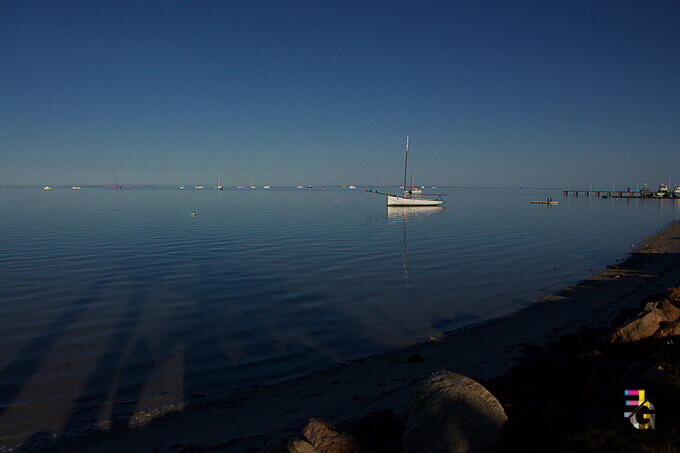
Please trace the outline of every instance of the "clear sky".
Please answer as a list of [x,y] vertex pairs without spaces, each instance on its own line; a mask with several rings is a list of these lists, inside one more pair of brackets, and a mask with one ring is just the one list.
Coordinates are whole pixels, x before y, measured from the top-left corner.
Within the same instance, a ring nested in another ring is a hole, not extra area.
[[0,184],[95,184],[99,183],[152,184],[213,182],[220,176],[223,184],[347,184],[397,184],[402,180],[404,137],[410,133],[416,182],[446,185],[561,187],[566,185],[631,186],[680,180],[680,2],[632,1],[497,2],[203,1],[1,1],[0,6]]

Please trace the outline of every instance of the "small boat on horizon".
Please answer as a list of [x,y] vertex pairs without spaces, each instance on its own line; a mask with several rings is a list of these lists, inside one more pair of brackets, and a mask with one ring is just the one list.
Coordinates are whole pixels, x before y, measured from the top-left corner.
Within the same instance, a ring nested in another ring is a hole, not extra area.
[[270,186],[269,185],[265,185],[261,188],[266,189],[270,189]]
[[52,190],[53,188],[51,186],[47,185],[43,187],[43,190]]
[[79,186],[71,186],[71,189],[74,190],[81,190],[81,187]]
[[243,186],[238,186],[235,188],[239,189],[243,189],[245,187]]
[[680,198],[680,183],[679,184],[675,184],[677,185],[675,186],[672,193],[675,198]]
[[301,185],[297,185],[297,189],[302,189],[305,188]]
[[221,184],[219,176],[218,178],[218,184],[219,185],[215,186],[215,189],[221,190],[225,190],[225,189]]
[[204,189],[204,186],[200,185],[196,186],[195,185],[195,189]]
[[356,189],[356,186],[352,185],[351,185],[347,188],[352,189]]
[[307,185],[307,188],[310,189],[313,187],[311,185]]
[[186,186],[185,185],[181,185],[180,187],[179,185],[179,189],[186,189]]

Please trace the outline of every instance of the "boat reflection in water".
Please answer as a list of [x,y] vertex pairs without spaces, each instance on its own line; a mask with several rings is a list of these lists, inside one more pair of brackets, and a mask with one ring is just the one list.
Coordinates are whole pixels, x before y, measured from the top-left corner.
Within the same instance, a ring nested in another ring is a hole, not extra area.
[[444,207],[440,206],[407,206],[399,207],[387,206],[387,217],[388,223],[397,223],[401,222],[403,226],[403,253],[402,251],[403,262],[402,266],[404,283],[408,287],[408,277],[407,260],[408,256],[407,239],[407,219],[410,221],[423,219],[440,215],[444,212]]
[[410,219],[408,220],[415,219],[424,218],[436,215],[441,215],[444,211],[444,206],[387,206],[387,217],[390,222]]

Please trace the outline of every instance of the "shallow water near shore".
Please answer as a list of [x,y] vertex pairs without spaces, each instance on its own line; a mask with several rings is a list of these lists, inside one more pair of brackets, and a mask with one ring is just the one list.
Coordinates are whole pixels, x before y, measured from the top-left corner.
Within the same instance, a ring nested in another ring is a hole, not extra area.
[[[520,310],[542,295],[583,278],[625,256],[633,246],[680,216],[678,200],[603,199],[595,197],[565,197],[555,190],[441,188],[450,195],[444,209],[386,208],[384,197],[348,189],[188,190],[159,187],[116,190],[99,188],[42,190],[35,188],[0,188],[0,316],[0,433],[2,437],[40,432],[59,433],[85,424],[104,423],[112,416],[151,411],[222,393],[241,387],[302,374],[339,362],[405,345],[451,330]],[[532,206],[529,201],[550,196],[561,203],[557,206]]]

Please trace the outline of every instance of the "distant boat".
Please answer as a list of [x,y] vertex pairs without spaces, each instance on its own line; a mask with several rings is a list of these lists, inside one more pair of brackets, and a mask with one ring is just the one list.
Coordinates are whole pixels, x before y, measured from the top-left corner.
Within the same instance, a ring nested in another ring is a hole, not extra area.
[[43,190],[52,190],[53,188],[51,186],[47,185],[43,187]]
[[242,189],[245,187],[243,186],[237,186],[237,189]]
[[256,189],[256,186],[255,185],[251,185],[250,188],[251,189]]
[[678,184],[674,187],[673,192],[673,196],[677,198],[679,198],[680,196],[680,184]]
[[551,205],[556,205],[560,202],[556,201],[532,201],[531,204]]
[[297,189],[302,189],[305,188],[301,185],[297,185]]
[[313,187],[311,185],[307,185],[307,188],[310,189]]
[[640,196],[643,198],[651,198],[655,195],[654,194],[647,186],[647,184],[644,184],[644,186],[641,190],[640,188]]
[[356,186],[352,185],[351,185],[347,188],[352,189],[356,189]]
[[418,192],[414,192],[413,186],[409,189],[406,188],[407,172],[409,138],[407,135],[405,155],[405,166],[403,192],[401,196],[397,195],[385,194],[370,190],[367,191],[382,195],[386,195],[387,206],[438,206],[445,203],[442,198],[443,194],[438,194],[433,198],[425,198],[421,195],[422,191],[417,188]]
[[186,186],[185,185],[181,185],[180,187],[179,185],[179,189],[186,189]]
[[266,189],[270,189],[270,186],[269,185],[265,185],[261,188]]
[[76,190],[81,190],[81,187],[79,186],[71,186],[71,189]]
[[225,190],[225,189],[222,185],[221,186],[220,179],[218,176],[218,184],[219,185],[215,186],[215,189],[221,190]]
[[[423,193],[421,189],[414,186],[414,171],[412,171],[411,186],[411,193],[414,194],[421,194]],[[423,187],[424,189],[424,186]]]
[[437,189],[437,187],[435,186],[430,187],[433,189]]
[[196,186],[195,185],[195,189],[204,189],[204,186],[200,185]]
[[661,184],[658,189],[656,195],[657,197],[664,198],[669,197],[671,193],[667,186],[665,184]]

